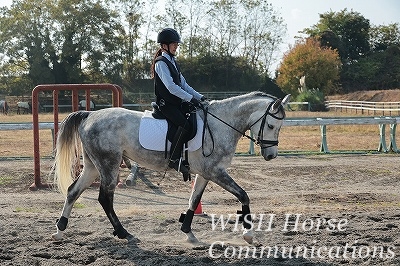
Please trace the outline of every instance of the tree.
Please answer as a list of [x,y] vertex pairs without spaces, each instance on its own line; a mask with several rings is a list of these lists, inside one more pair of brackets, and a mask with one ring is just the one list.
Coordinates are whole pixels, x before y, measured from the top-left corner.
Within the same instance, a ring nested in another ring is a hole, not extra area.
[[240,29],[240,23],[238,20],[238,5],[237,1],[233,0],[216,0],[212,2],[212,6],[208,13],[211,19],[209,19],[207,25],[212,42],[213,54],[217,56],[232,56],[239,45],[240,41],[239,35]]
[[338,50],[342,63],[342,67],[340,75],[340,82],[342,86],[342,92],[350,92],[358,90],[373,89],[394,89],[398,83],[399,70],[395,60],[397,58],[397,50],[400,46],[400,32],[398,23],[376,26],[370,26],[369,20],[363,17],[360,13],[345,9],[339,12],[327,12],[320,15],[320,19],[318,23],[312,27],[303,31],[313,37],[319,38],[322,46]]
[[245,0],[241,2],[244,10],[241,14],[243,44],[241,48],[240,55],[244,57],[249,63],[252,69],[257,69],[262,72],[268,72],[271,65],[274,60],[274,55],[278,48],[276,44],[282,42],[282,37],[286,30],[286,26],[283,22],[283,20],[274,9],[271,4],[264,0]]
[[371,52],[360,58],[345,69],[342,74],[342,81],[344,88],[350,91],[370,89],[391,89],[400,87],[400,35],[400,31],[398,22],[393,24],[376,26],[371,26],[369,34],[370,38],[369,41],[371,49]]
[[[192,59],[200,64],[190,69],[199,73],[207,73],[210,83],[206,87],[213,87],[216,75],[224,80],[218,79],[218,88],[239,88],[240,84],[248,87],[252,80],[256,81],[253,87],[259,87],[260,76],[262,85],[268,77],[268,69],[274,59],[273,55],[280,43],[285,29],[282,20],[266,0],[182,0],[174,1],[166,0],[165,8],[156,8],[157,0],[140,1],[133,0],[13,0],[13,5],[0,9],[0,55],[2,59],[0,63],[0,88],[21,86],[17,91],[25,90],[28,94],[34,85],[50,83],[92,83],[107,82],[119,84],[132,89],[136,80],[149,78],[149,70],[153,55],[157,48],[156,37],[161,28],[174,27],[181,33],[183,42],[179,54],[180,60]],[[209,64],[203,64],[204,60],[216,60],[222,67],[213,67],[217,72],[209,72]],[[242,80],[233,85],[232,80]]]
[[294,97],[298,94],[299,80],[302,76],[305,76],[307,81],[307,87],[321,90],[326,95],[335,91],[339,77],[340,65],[341,65],[338,52],[329,48],[321,47],[320,42],[313,38],[309,38],[307,39],[297,41],[294,47],[284,55],[283,61],[278,70],[277,84],[287,93],[291,93]]
[[[51,83],[78,83],[94,81],[99,82],[96,72],[100,72],[104,80],[121,76],[123,49],[123,43],[121,39],[122,28],[117,19],[117,15],[103,6],[101,2],[94,3],[89,0],[78,1],[74,0],[45,1],[33,0],[16,0],[9,9],[7,8],[1,10],[0,25],[0,52],[7,56],[8,62],[3,61],[1,68],[4,71],[10,63],[26,67],[22,72],[30,79],[32,85]],[[24,88],[29,92],[32,88]]]
[[248,62],[252,69],[256,69],[262,73],[268,72],[270,67],[275,60],[274,56],[283,40],[282,36],[286,33],[286,26],[283,22],[283,20],[268,1],[264,0],[221,0],[217,1],[213,1],[211,9],[207,13],[208,23],[206,28],[203,32],[207,39],[201,39],[211,41],[211,54],[218,56],[237,56],[245,58]]
[[[261,90],[263,79],[256,70],[251,69],[246,59],[241,57],[225,56],[201,56],[193,58],[183,58],[179,60],[182,69],[186,78],[192,86],[202,91],[248,91]],[[230,68],[226,68],[226,64],[229,64]]]
[[[338,39],[333,42],[331,47],[334,49],[338,49],[339,54],[343,64],[351,63],[354,60],[356,60],[370,51],[369,40],[369,31],[370,27],[369,20],[363,17],[359,12],[344,10],[337,12],[332,11],[320,14],[320,19],[318,23],[310,28],[306,28],[303,32],[308,34],[312,37],[318,37],[316,38],[324,37],[323,33],[330,32],[334,34]],[[326,41],[321,40],[323,44]]]
[[347,72],[344,73],[344,78],[352,85],[350,86],[356,90],[379,89],[379,90],[386,89],[400,88],[400,47],[393,45],[383,51],[375,52],[368,56],[362,58],[352,65]]
[[[57,55],[63,70],[65,65],[75,73],[81,71],[82,80],[85,82],[98,82],[98,77],[102,75],[103,77],[102,81],[110,81],[114,79],[120,79],[122,73],[124,57],[126,59],[128,50],[124,44],[126,34],[121,24],[119,15],[110,9],[103,3],[99,1],[94,3],[89,0],[76,1],[76,5],[73,0],[60,0],[59,4],[55,6],[52,13],[54,22],[62,31],[52,30],[56,33],[52,41],[57,47],[62,47],[62,53]],[[69,75],[68,68],[67,70],[68,83],[74,83],[73,76]],[[64,59],[69,57],[69,61]]]
[[24,94],[25,91],[33,87],[29,87],[47,80],[54,82],[54,75],[46,62],[45,55],[47,44],[48,31],[44,30],[47,13],[42,7],[40,2],[36,0],[27,2],[14,2],[11,9],[3,8],[1,11],[0,30],[0,52],[5,55],[1,69],[5,76],[11,77],[6,82],[8,86],[13,88],[14,92],[18,95]]
[[187,9],[186,13],[187,21],[187,29],[184,33],[188,32],[186,39],[187,41],[182,44],[181,49],[182,53],[191,58],[202,50],[197,48],[202,45],[200,40],[207,40],[200,37],[201,32],[202,33],[201,25],[204,25],[209,11],[210,9],[210,5],[209,1],[201,0],[179,0],[182,8],[186,7]]
[[390,47],[391,46],[399,46],[400,48],[400,30],[399,23],[392,23],[394,24],[374,26],[370,28],[370,44],[372,51],[383,51]]

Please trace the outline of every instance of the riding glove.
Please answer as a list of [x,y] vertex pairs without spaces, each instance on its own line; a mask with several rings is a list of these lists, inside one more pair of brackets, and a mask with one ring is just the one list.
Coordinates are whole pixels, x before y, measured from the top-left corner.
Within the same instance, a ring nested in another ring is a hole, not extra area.
[[193,97],[190,101],[191,104],[196,107],[202,109],[203,107],[200,102],[200,101]]

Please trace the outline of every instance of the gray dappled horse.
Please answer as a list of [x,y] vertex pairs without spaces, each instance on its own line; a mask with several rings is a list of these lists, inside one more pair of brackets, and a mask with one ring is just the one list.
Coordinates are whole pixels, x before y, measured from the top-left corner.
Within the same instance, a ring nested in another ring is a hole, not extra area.
[[[79,105],[79,110],[86,110],[86,100],[81,100],[80,102],[79,100],[78,107]],[[89,103],[89,108],[91,111],[95,110],[95,104],[91,99]]]
[[[69,218],[74,203],[85,189],[89,187],[100,174],[100,180],[99,201],[114,228],[114,235],[129,241],[136,240],[121,224],[113,208],[114,191],[118,181],[118,176],[121,160],[126,157],[149,169],[163,171],[167,168],[168,160],[164,157],[164,152],[147,150],[142,147],[139,142],[139,126],[143,113],[122,108],[108,108],[96,111],[80,111],[72,113],[64,119],[60,127],[56,147],[55,170],[55,181],[60,191],[67,195],[60,219],[56,223],[57,233],[53,234],[54,239],[61,240]],[[210,130],[206,131],[206,135],[212,133],[213,141],[208,136],[203,144],[203,151],[209,151],[209,156],[205,156],[201,149],[189,153],[190,172],[197,175],[189,201],[189,206],[180,229],[188,236],[188,241],[193,243],[198,241],[192,232],[191,225],[195,209],[200,201],[205,188],[208,182],[212,181],[231,193],[242,203],[242,217],[246,218],[243,222],[244,231],[243,236],[248,243],[252,243],[253,236],[248,194],[227,174],[226,169],[230,164],[234,155],[238,141],[249,128],[257,137],[256,142],[261,148],[261,154],[267,161],[277,157],[278,136],[285,117],[284,106],[288,103],[290,95],[281,100],[260,92],[255,92],[218,101],[211,101],[208,106],[207,122]],[[78,178],[73,180],[72,173],[77,154],[80,140],[82,144],[83,169]],[[204,121],[205,115],[201,111],[201,116]]]
[[0,100],[0,109],[3,115],[7,115],[9,110],[9,106],[8,103],[4,100]]
[[25,114],[32,113],[32,107],[30,102],[17,102],[17,114],[21,114],[21,108],[22,110],[22,114]]

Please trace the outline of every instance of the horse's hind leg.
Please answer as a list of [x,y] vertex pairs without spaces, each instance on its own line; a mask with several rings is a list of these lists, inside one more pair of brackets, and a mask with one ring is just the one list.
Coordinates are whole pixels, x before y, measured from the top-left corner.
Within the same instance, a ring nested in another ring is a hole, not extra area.
[[73,205],[85,189],[87,189],[95,180],[98,175],[98,171],[90,161],[84,163],[84,167],[79,177],[68,189],[67,195],[62,212],[61,216],[56,223],[57,233],[53,234],[52,238],[56,240],[61,240],[63,237],[63,231],[66,229]]
[[181,229],[187,236],[187,241],[193,243],[195,243],[199,241],[197,239],[192,232],[191,227],[192,219],[193,221],[194,212],[200,202],[201,198],[203,194],[204,190],[208,183],[208,180],[204,179],[202,176],[196,175],[196,178],[194,184],[189,201],[189,208],[184,216],[182,223]]
[[114,193],[118,180],[119,162],[113,170],[108,171],[104,170],[104,166],[101,175],[101,182],[99,195],[98,199],[106,214],[110,221],[113,226],[114,230],[113,234],[121,239],[126,239],[131,242],[135,238],[130,234],[127,231],[122,225],[119,220],[114,210],[113,203],[114,197]]

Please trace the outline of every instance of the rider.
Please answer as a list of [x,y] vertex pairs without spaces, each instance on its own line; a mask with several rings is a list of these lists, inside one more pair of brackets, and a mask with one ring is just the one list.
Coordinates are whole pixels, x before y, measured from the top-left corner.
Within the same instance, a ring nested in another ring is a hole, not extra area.
[[201,101],[205,101],[205,97],[187,84],[185,79],[181,73],[178,65],[175,60],[177,49],[181,41],[180,36],[177,31],[171,28],[165,28],[158,34],[157,41],[161,46],[155,54],[151,70],[155,80],[154,84],[155,90],[156,101],[162,114],[171,122],[178,127],[171,144],[169,163],[168,166],[183,173],[184,177],[189,174],[189,166],[187,162],[182,163],[181,156],[184,144],[187,140],[191,126],[188,122],[184,105],[188,103],[197,107],[201,107]]

